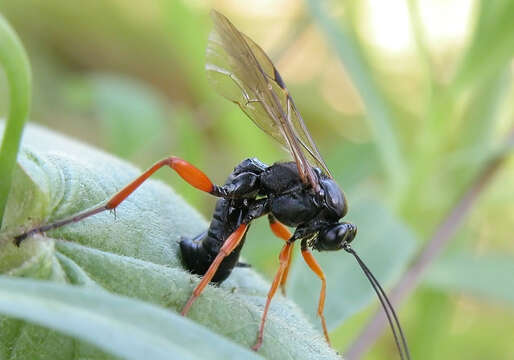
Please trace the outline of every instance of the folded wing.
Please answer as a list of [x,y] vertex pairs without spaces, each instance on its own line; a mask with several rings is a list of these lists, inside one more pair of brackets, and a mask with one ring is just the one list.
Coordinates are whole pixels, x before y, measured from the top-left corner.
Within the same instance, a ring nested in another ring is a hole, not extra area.
[[214,27],[209,37],[206,58],[206,69],[210,81],[218,93],[239,106],[243,111],[254,123],[288,149],[297,165],[299,173],[304,183],[309,184],[315,189],[319,189],[317,178],[313,171],[312,166],[318,167],[331,177],[330,173],[308,131],[280,75],[269,58],[259,46],[248,37],[237,30],[231,22],[224,16],[216,11],[211,11]]

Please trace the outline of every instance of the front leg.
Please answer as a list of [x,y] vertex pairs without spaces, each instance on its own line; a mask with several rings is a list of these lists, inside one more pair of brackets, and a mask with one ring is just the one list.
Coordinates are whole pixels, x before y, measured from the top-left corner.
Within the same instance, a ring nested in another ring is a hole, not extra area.
[[307,246],[307,240],[303,239],[301,242],[301,252],[304,259],[307,264],[312,271],[318,276],[322,283],[319,300],[318,307],[318,315],[321,320],[323,332],[326,340],[330,346],[330,340],[327,327],[326,322],[324,315],[324,307],[326,295],[326,278],[324,273],[320,266],[309,250]]

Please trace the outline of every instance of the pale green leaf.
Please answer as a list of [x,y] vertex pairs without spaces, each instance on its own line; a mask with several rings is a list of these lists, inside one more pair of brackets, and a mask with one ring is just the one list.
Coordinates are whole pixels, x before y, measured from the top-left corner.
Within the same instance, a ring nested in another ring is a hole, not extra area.
[[[248,349],[238,346],[183,317],[159,307],[131,299],[114,295],[104,291],[47,282],[10,278],[1,276],[0,281],[0,313],[41,325],[84,340],[110,353],[126,359],[198,359],[258,359],[262,357]],[[79,346],[74,358],[86,357]],[[14,350],[14,358],[25,354]]]
[[[32,125],[26,130],[13,189],[9,201],[6,217],[7,230],[0,235],[0,268],[4,274],[54,280],[59,282],[78,284],[94,289],[100,287],[113,292],[157,304],[175,311],[181,310],[199,279],[182,268],[178,251],[178,242],[181,236],[192,237],[204,230],[207,225],[205,220],[168,187],[156,181],[146,183],[117,208],[116,215],[106,212],[28,240],[19,249],[12,245],[13,236],[32,224],[56,220],[90,207],[103,201],[141,172],[137,169],[104,153]],[[248,348],[254,344],[261,315],[269,286],[252,269],[236,268],[228,280],[218,287],[209,286],[195,304],[189,314],[190,318]],[[336,353],[327,346],[318,330],[308,323],[294,304],[278,294],[272,304],[265,332],[264,343],[259,354],[271,359],[287,359],[336,358]]]
[[512,276],[514,273],[514,258],[505,254],[473,254],[470,252],[459,252],[459,253],[448,255],[442,258],[434,264],[424,278],[424,283],[431,287],[451,292],[461,292],[487,299],[494,301],[502,301],[507,303],[514,304],[514,280]]

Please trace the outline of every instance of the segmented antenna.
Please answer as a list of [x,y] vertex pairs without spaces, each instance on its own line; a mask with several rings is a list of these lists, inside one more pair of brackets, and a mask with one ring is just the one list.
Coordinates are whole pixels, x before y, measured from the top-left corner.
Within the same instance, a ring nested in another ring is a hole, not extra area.
[[[398,319],[394,309],[385,292],[375,277],[354,250],[347,244],[343,246],[344,250],[353,255],[374,289],[387,317],[389,324],[391,328],[398,351],[402,360],[410,360],[410,355],[406,340]],[[401,344],[397,334],[399,333],[401,340]]]

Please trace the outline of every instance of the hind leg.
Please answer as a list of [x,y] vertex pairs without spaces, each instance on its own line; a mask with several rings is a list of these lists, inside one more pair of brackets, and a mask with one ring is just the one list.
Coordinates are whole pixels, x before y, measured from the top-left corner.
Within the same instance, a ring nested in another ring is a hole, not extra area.
[[80,221],[86,218],[107,210],[113,210],[138,188],[153,174],[162,167],[168,167],[174,170],[181,177],[192,186],[198,189],[218,197],[222,197],[227,194],[224,188],[213,184],[209,178],[201,171],[186,161],[172,156],[156,163],[142,174],[111,197],[106,203],[94,208],[65,219],[41,226],[35,227],[15,237],[14,242],[16,246],[20,246],[21,242],[28,237],[38,233],[43,233],[50,230],[64,226],[68,224]]

